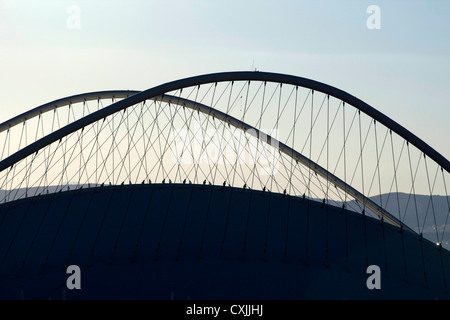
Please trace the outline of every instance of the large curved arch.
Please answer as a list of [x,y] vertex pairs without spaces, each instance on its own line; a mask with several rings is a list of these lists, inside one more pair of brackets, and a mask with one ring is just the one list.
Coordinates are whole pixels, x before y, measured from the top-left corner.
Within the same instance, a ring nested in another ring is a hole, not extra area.
[[[99,95],[113,97],[128,97],[107,107],[92,113],[46,136],[22,149],[0,162],[0,172],[6,169],[22,159],[36,152],[42,148],[90,124],[128,107],[146,100],[157,100],[177,104],[182,104],[192,109],[197,110],[244,130],[251,129],[259,133],[257,129],[225,113],[202,104],[179,97],[168,96],[164,93],[184,88],[209,83],[228,81],[262,81],[291,84],[319,91],[337,98],[357,108],[384,125],[401,136],[439,164],[444,170],[449,171],[449,162],[442,156],[424,142],[407,130],[386,116],[367,104],[343,91],[325,84],[308,79],[288,75],[262,72],[227,72],[198,76],[170,82],[141,92],[135,91],[109,91],[92,93],[63,98],[34,109],[3,124],[9,126],[55,108],[57,101],[60,105],[76,101],[86,101],[86,99],[97,99]],[[279,146],[281,152],[298,161],[357,200],[365,205],[380,217],[397,226],[410,230],[407,226],[388,212],[355,189],[319,165],[283,143],[276,141]],[[273,138],[269,136],[267,141],[270,145]]]
[[35,152],[44,146],[107,116],[140,102],[154,97],[163,95],[164,93],[187,87],[217,82],[232,81],[264,81],[284,83],[316,90],[335,97],[351,105],[360,110],[396,133],[432,159],[445,170],[450,173],[450,162],[444,157],[421,139],[399,124],[363,101],[344,91],[329,85],[310,79],[284,74],[264,72],[239,71],[237,72],[226,72],[209,74],[191,77],[170,82],[143,91],[113,104],[106,108],[97,111],[64,127],[26,147],[0,162],[0,172],[11,166],[18,161]]

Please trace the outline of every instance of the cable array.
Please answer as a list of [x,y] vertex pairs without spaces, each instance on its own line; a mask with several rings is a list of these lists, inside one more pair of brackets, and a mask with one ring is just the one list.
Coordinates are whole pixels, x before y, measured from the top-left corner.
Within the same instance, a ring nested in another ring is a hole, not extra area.
[[[248,188],[308,198],[375,217],[380,217],[369,205],[371,201],[420,235],[442,246],[447,246],[449,241],[447,224],[450,211],[450,203],[448,191],[449,172],[393,130],[350,104],[328,93],[292,84],[270,81],[244,80],[230,80],[183,87],[132,104],[49,143],[0,172],[1,202],[5,203],[26,197],[100,185],[139,184],[143,182],[208,184]],[[4,136],[0,163],[26,147],[40,142],[48,136],[97,111],[127,100],[124,93],[117,99],[107,95],[49,108],[14,123],[0,132]],[[310,160],[309,166],[291,154],[282,151],[282,145],[294,150]],[[325,168],[326,175],[320,175],[314,166]],[[364,198],[355,198],[351,188],[361,193]],[[344,182],[337,185],[331,177],[337,177]]]

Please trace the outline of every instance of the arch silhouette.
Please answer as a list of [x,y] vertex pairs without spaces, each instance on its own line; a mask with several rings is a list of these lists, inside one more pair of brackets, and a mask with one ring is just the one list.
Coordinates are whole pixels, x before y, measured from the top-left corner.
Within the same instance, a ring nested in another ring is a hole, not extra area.
[[316,90],[337,98],[354,107],[381,123],[394,132],[416,147],[442,167],[445,171],[450,172],[450,163],[447,159],[426,143],[407,129],[363,101],[348,93],[332,86],[313,80],[296,76],[267,72],[239,71],[237,72],[229,72],[209,74],[191,77],[166,83],[135,94],[74,122],[67,126],[58,130],[44,138],[23,149],[3,160],[0,164],[0,172],[46,145],[107,116],[117,112],[142,101],[160,96],[168,92],[187,87],[217,82],[246,80],[251,81],[262,81],[284,83]]
[[[95,92],[77,95],[53,101],[31,110],[0,125],[0,132],[38,115],[64,105],[101,98],[124,98],[124,99],[92,113],[61,128],[34,142],[6,158],[0,162],[0,172],[12,166],[19,161],[52,143],[88,125],[145,100],[153,100],[185,106],[227,123],[243,130],[255,130],[259,135],[260,131],[254,127],[225,113],[203,104],[179,97],[170,96],[165,93],[198,85],[228,81],[262,81],[293,85],[316,90],[339,99],[361,111],[381,123],[416,147],[442,167],[445,171],[450,172],[450,162],[415,135],[385,115],[361,100],[341,90],[317,81],[290,75],[264,72],[230,72],[209,74],[182,79],[157,86],[144,91],[128,91],[122,90]],[[279,150],[295,160],[301,163],[369,208],[381,218],[392,224],[410,231],[412,230],[380,206],[348,184],[304,155],[270,136],[267,136],[267,144],[274,142],[279,146]]]

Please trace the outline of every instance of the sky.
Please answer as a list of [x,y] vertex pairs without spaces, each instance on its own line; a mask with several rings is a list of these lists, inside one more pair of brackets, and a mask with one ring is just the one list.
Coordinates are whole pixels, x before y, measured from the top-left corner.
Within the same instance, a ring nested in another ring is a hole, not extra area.
[[[186,0],[182,1],[116,0],[83,1],[79,0],[0,0],[0,122],[52,100],[85,92],[117,89],[144,90],[172,80],[214,72],[245,70],[254,70],[284,73],[313,79],[339,88],[363,100],[410,130],[450,160],[450,105],[448,94],[450,86],[450,0],[415,1],[382,0],[360,1],[355,0],[333,1],[280,0],[249,1]],[[375,5],[378,11],[368,10]]]

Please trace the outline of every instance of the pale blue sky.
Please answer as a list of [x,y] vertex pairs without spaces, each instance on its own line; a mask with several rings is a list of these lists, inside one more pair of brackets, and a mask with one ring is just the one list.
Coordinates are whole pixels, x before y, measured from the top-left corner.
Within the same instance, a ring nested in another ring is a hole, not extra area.
[[[315,1],[288,0],[278,1],[209,1],[82,0],[0,0],[0,122],[46,102],[63,97],[84,92],[113,89],[132,89],[143,90],[158,84],[184,77],[213,72],[253,69],[291,74],[313,79],[335,86],[360,98],[394,119],[427,142],[445,156],[450,159],[450,105],[448,93],[450,88],[450,0],[418,1],[379,0]],[[371,30],[366,27],[367,7],[373,4],[381,8],[381,30]],[[73,4],[80,9],[80,29],[69,29],[66,24],[71,15],[67,10]]]

